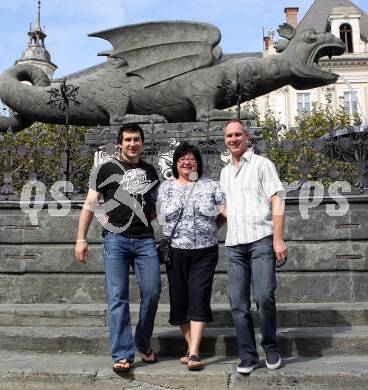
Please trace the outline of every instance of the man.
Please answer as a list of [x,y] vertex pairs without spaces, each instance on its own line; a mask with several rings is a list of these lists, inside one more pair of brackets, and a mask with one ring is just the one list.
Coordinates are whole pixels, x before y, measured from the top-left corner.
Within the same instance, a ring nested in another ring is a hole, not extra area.
[[284,190],[275,168],[271,161],[254,153],[253,149],[248,147],[249,133],[241,121],[231,119],[224,128],[225,144],[232,156],[232,160],[221,172],[220,184],[226,196],[228,229],[226,239],[226,253],[228,260],[228,269],[230,304],[238,339],[240,362],[237,368],[238,373],[248,374],[258,366],[259,358],[256,346],[254,328],[250,308],[250,287],[252,283],[252,294],[258,310],[262,340],[261,344],[266,354],[266,364],[268,368],[273,369],[279,368],[281,364],[276,333],[276,310],[275,301],[276,279],[275,270],[277,261],[280,265],[287,258],[287,248],[283,238],[284,213],[283,202],[278,193]]
[[[150,343],[161,287],[159,261],[155,245],[154,234],[150,221],[154,216],[155,205],[152,194],[158,185],[158,176],[154,167],[140,159],[144,144],[144,132],[138,124],[129,124],[120,128],[117,143],[121,150],[120,159],[113,159],[101,165],[90,182],[90,187],[80,217],[75,250],[76,259],[84,263],[87,257],[87,243],[86,236],[94,214],[105,219],[103,247],[106,286],[108,302],[111,352],[114,363],[113,368],[114,372],[124,372],[129,370],[134,359],[135,347],[140,352],[142,360],[147,363],[157,362],[157,356],[153,351]],[[133,341],[129,309],[129,265],[133,266],[140,291],[141,301],[139,319]],[[98,208],[98,201],[103,194],[105,206],[102,212]]]

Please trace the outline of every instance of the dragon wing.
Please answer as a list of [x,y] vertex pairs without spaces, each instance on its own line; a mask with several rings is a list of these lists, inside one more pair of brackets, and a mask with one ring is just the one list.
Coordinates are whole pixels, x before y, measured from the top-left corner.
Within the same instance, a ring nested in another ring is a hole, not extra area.
[[151,22],[120,27],[90,34],[88,36],[99,37],[107,40],[113,45],[113,50],[99,53],[101,55],[123,59],[128,67],[126,72],[128,76],[135,75],[144,79],[146,87],[196,69],[212,65],[215,59],[221,58],[221,49],[219,45],[221,34],[218,28],[209,24],[196,22],[178,21],[163,21],[161,22]]

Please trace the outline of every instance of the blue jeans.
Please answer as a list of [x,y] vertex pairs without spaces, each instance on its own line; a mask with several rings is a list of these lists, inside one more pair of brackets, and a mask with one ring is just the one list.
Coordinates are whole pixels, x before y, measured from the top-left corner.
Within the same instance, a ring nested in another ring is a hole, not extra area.
[[[112,357],[115,362],[123,358],[134,360],[135,346],[139,352],[147,352],[150,346],[150,341],[153,331],[154,322],[161,290],[160,267],[154,239],[133,239],[108,231],[103,241],[106,289],[108,301],[110,341]],[[129,271],[131,264],[134,270],[140,292],[141,299],[139,317],[133,343],[129,306]]]
[[252,283],[252,291],[253,299],[256,304],[259,316],[260,329],[262,337],[261,345],[265,352],[278,351],[278,343],[276,333],[276,308],[275,301],[276,279],[275,271],[276,269],[276,260],[273,248],[273,241],[272,236],[267,236],[255,242],[233,246],[226,247],[226,252],[228,260],[228,272],[230,304],[233,318],[238,338],[239,354],[240,360],[249,359],[257,363],[259,359],[256,347],[254,327],[251,315],[250,287]]

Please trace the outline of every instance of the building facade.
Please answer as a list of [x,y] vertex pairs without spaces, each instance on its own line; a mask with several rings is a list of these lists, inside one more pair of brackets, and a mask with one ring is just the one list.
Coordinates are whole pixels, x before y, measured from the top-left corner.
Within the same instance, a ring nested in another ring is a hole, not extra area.
[[[298,113],[302,111],[309,112],[312,108],[313,102],[325,103],[326,88],[331,92],[335,109],[342,104],[346,111],[351,115],[358,111],[363,123],[368,123],[368,14],[349,0],[315,0],[306,14],[298,24],[297,20],[298,8],[294,7],[285,8],[286,21],[298,30],[313,28],[318,32],[330,32],[345,41],[346,51],[342,56],[330,58],[325,57],[319,60],[319,66],[323,69],[329,70],[341,76],[336,83],[327,87],[304,90],[295,90],[292,86],[287,86],[256,99],[262,119],[269,108],[280,122],[289,127],[295,126]],[[277,54],[274,47],[274,31],[270,30],[265,40],[264,56]]]

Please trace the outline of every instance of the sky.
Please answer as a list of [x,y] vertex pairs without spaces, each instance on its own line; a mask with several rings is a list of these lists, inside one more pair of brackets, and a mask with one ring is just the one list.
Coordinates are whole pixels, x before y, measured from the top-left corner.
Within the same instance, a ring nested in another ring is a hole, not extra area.
[[[54,77],[61,77],[97,64],[103,62],[104,57],[97,57],[97,53],[111,48],[110,43],[99,38],[88,37],[86,34],[124,25],[156,20],[192,20],[212,23],[220,29],[222,34],[221,45],[224,53],[263,51],[262,27],[266,33],[272,27],[275,31],[278,25],[285,21],[284,7],[299,7],[299,21],[312,4],[313,0],[167,0],[41,0],[41,25],[47,35],[45,45],[51,56],[51,61],[58,66]],[[0,0],[0,32],[1,36],[0,53],[0,73],[12,66],[26,48],[28,41],[28,32],[30,23],[34,24],[36,16],[36,0]],[[355,4],[368,12],[367,0],[354,0]]]

